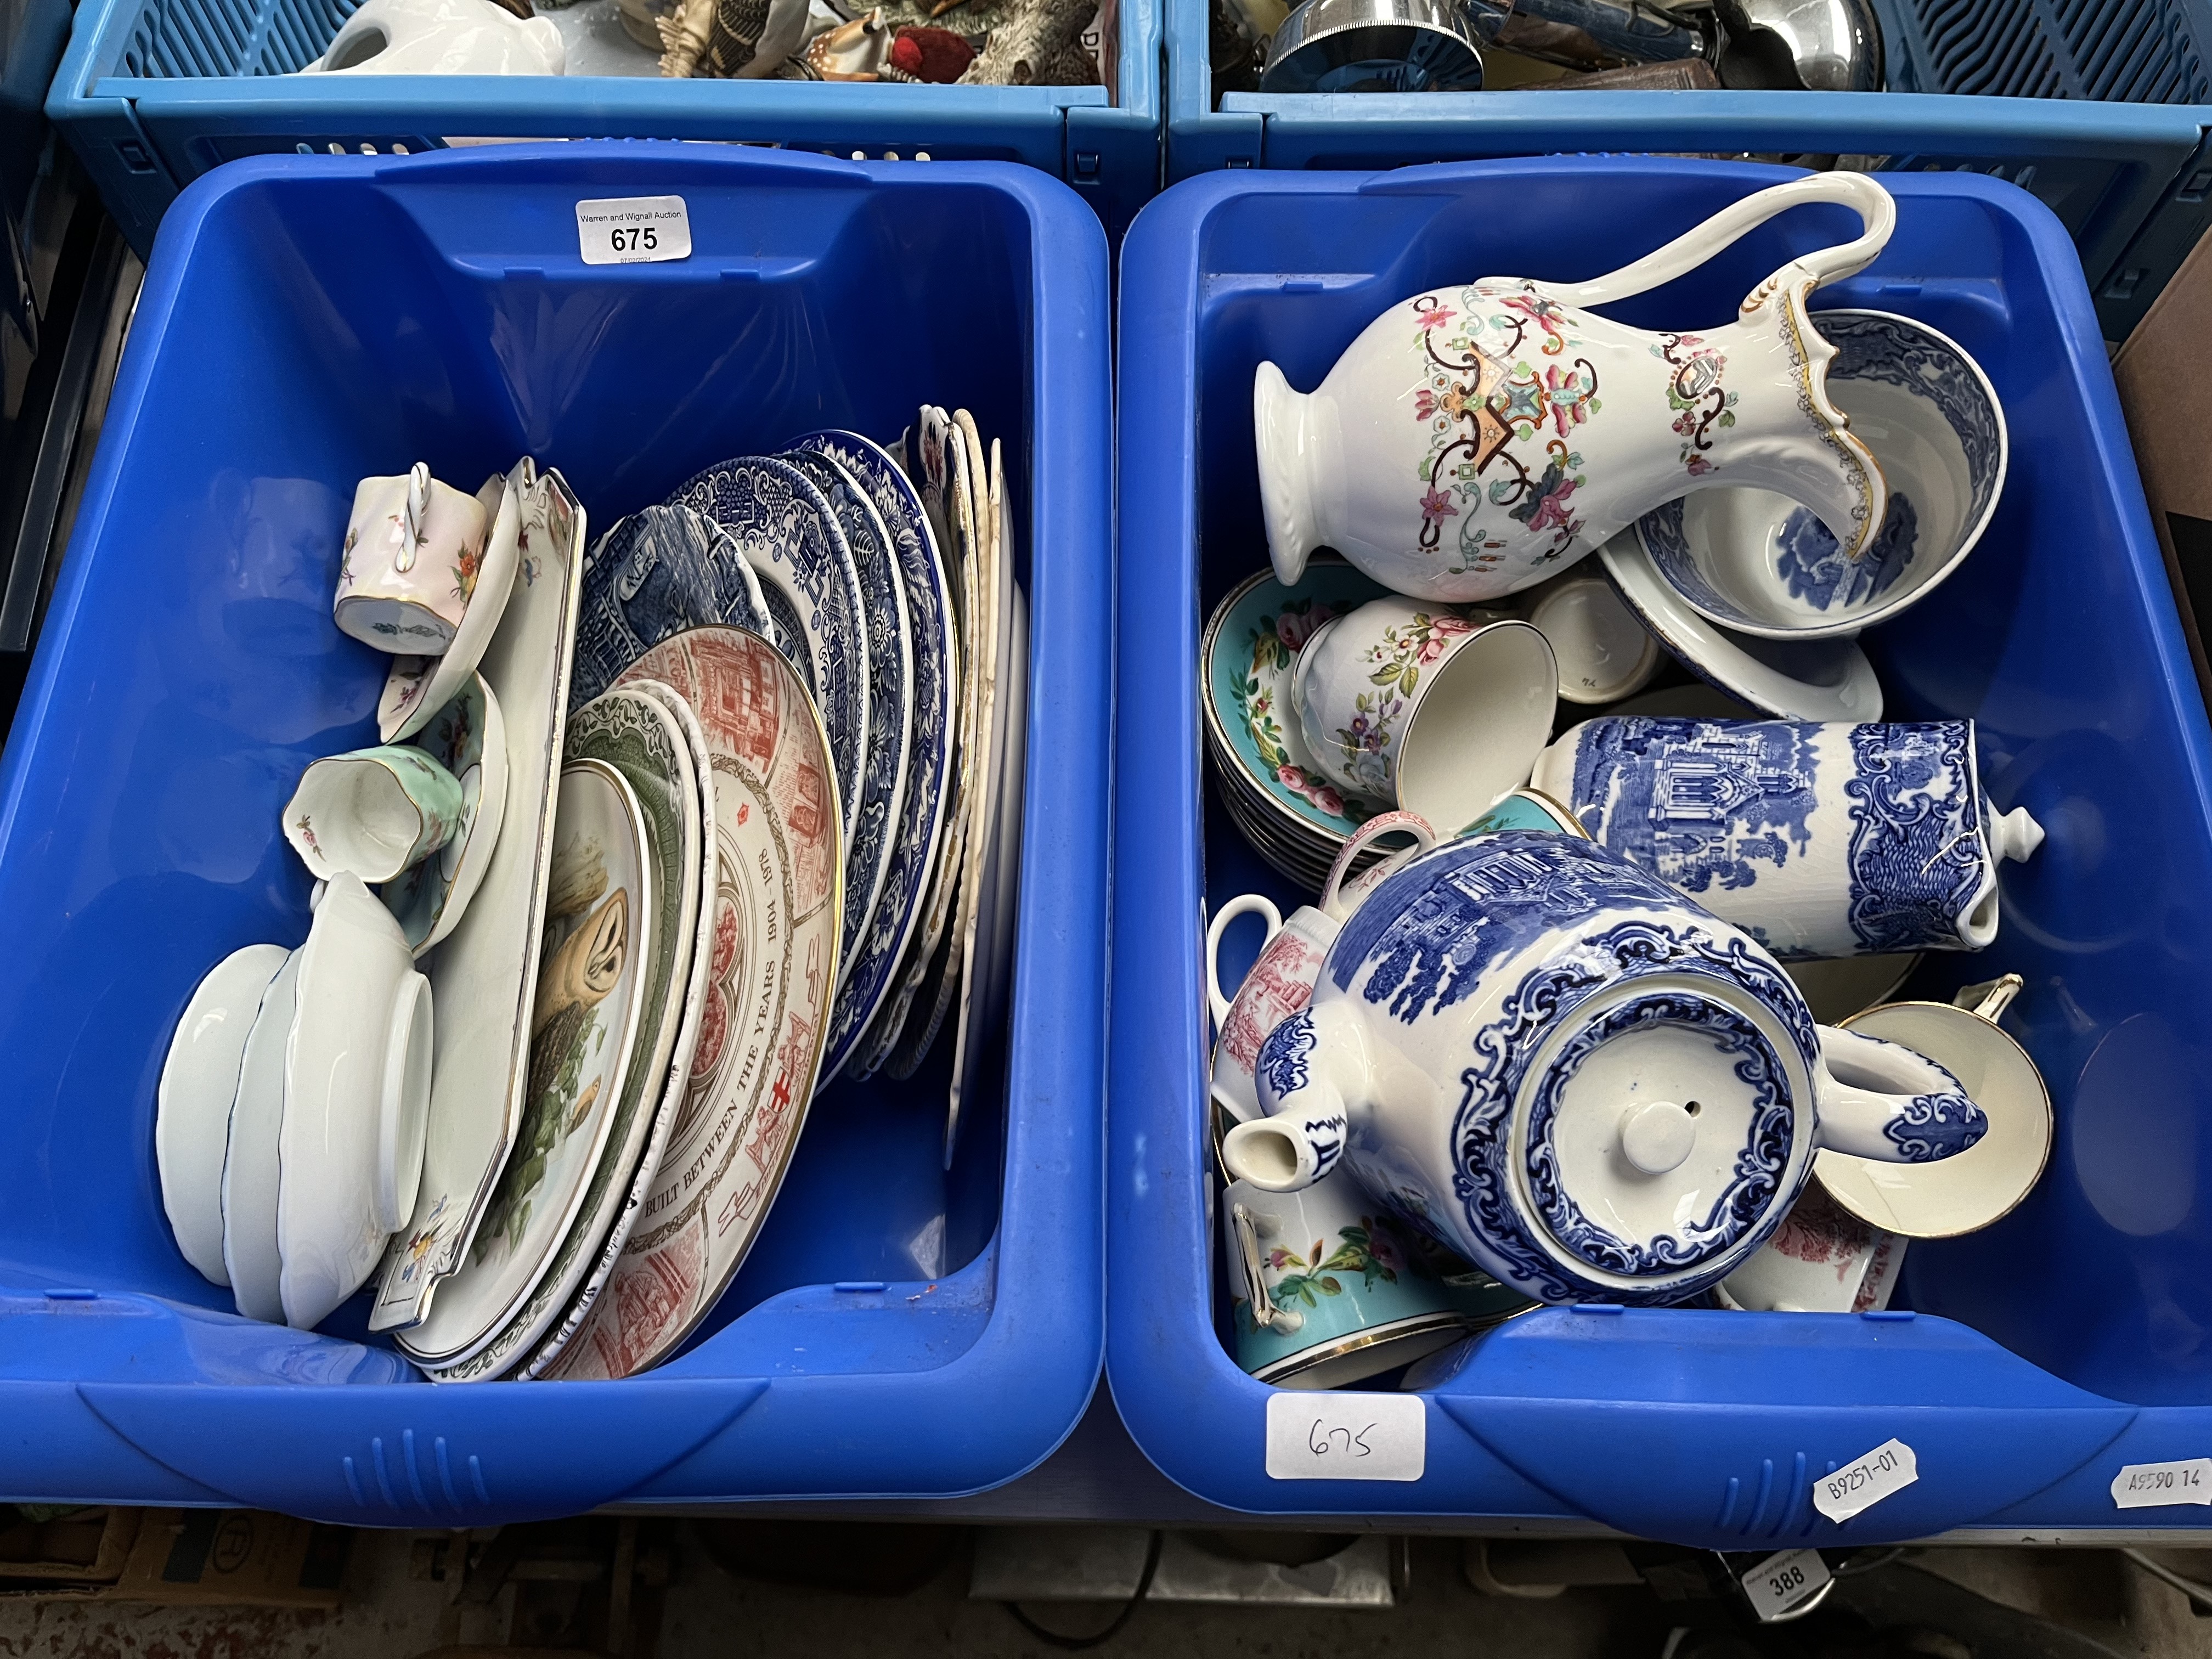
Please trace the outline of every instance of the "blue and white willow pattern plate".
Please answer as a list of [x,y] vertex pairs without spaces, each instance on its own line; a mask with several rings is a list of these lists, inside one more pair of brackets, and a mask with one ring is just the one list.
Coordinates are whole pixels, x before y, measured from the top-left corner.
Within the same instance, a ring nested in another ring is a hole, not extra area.
[[[815,483],[828,501],[850,548],[860,586],[868,646],[869,710],[855,832],[847,846],[843,939],[856,944],[864,935],[880,896],[906,778],[912,678],[911,637],[901,580],[884,523],[849,473],[830,456],[795,449],[782,456]],[[849,943],[841,954],[840,991],[849,981],[855,955]]]
[[583,571],[577,647],[568,706],[574,710],[598,698],[638,657],[668,637],[696,626],[730,625],[747,628],[771,640],[811,683],[816,672],[794,614],[780,623],[732,539],[714,520],[683,507],[653,506],[617,522],[592,550]]
[[765,594],[778,588],[793,604],[820,675],[813,689],[831,746],[847,846],[854,840],[866,747],[870,665],[863,594],[850,548],[825,495],[787,460],[748,456],[707,468],[670,494],[667,505],[689,507],[722,526],[759,579]]
[[951,707],[958,680],[951,595],[939,545],[919,495],[900,467],[872,441],[849,432],[825,431],[797,440],[794,449],[826,455],[852,476],[884,528],[898,570],[911,647],[911,714],[906,777],[881,892],[865,935],[847,941],[850,971],[833,1011],[822,1074],[825,1080],[837,1073],[896,985],[897,971],[919,919],[923,891],[941,838],[954,736]]

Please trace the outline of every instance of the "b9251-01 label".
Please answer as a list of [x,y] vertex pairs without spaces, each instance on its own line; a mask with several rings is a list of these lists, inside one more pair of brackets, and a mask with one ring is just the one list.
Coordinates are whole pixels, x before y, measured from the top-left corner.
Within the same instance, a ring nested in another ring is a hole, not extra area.
[[1814,1498],[1815,1508],[1828,1519],[1839,1524],[1917,1480],[1917,1458],[1911,1447],[1894,1438],[1814,1482]]

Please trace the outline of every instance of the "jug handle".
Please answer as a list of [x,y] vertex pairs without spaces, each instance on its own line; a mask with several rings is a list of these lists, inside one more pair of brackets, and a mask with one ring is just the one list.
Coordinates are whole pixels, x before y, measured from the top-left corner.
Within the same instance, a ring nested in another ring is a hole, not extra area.
[[1264,917],[1267,930],[1261,948],[1280,931],[1284,921],[1278,908],[1271,900],[1261,894],[1249,892],[1229,900],[1212,919],[1206,935],[1207,988],[1212,1021],[1217,1029],[1224,1028],[1232,1000],[1221,989],[1218,980],[1218,953],[1220,940],[1229,923],[1245,915],[1256,914]]
[[[1395,810],[1369,819],[1352,834],[1332,865],[1321,896],[1321,908],[1333,921],[1342,922],[1387,876],[1436,845],[1437,838],[1433,827],[1419,813]],[[1377,863],[1355,878],[1348,878],[1352,860],[1375,840],[1392,832],[1412,836],[1413,845],[1387,853]]]
[[1889,240],[1895,225],[1895,202],[1884,187],[1863,173],[1832,173],[1809,175],[1748,195],[1651,253],[1614,271],[1583,283],[1543,284],[1547,296],[1569,306],[1589,308],[1640,294],[1692,270],[1755,227],[1799,204],[1820,202],[1840,204],[1856,210],[1864,227],[1859,238],[1794,258],[1753,289],[1742,305],[1745,312],[1754,310],[1770,295],[1793,279],[1805,279],[1812,288],[1855,273],[1872,263]]
[[[1848,1155],[1885,1163],[1925,1163],[1953,1156],[1978,1144],[1989,1129],[1988,1118],[1946,1067],[1905,1046],[1834,1027],[1819,1027],[1824,1065],[1818,1085],[1819,1146]],[[1848,1083],[1837,1074],[1838,1070],[1888,1083],[1903,1092],[1888,1092]]]

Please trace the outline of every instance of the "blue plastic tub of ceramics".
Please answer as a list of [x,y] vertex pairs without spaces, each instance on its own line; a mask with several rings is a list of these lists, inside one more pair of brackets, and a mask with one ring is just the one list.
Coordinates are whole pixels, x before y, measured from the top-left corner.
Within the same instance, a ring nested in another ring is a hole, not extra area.
[[[1983,1233],[1911,1245],[1894,1313],[1860,1316],[1593,1308],[1537,1310],[1500,1326],[1419,1401],[1418,1478],[1276,1480],[1267,1471],[1270,1399],[1294,1432],[1319,1395],[1278,1393],[1240,1371],[1222,1342],[1219,1235],[1209,1215],[1204,915],[1243,890],[1300,902],[1245,843],[1214,799],[1201,763],[1195,653],[1210,608],[1266,561],[1252,433],[1252,375],[1265,359],[1310,389],[1376,314],[1426,288],[1496,274],[1579,281],[1642,255],[1738,198],[1790,175],[1778,167],[1626,156],[1499,161],[1368,173],[1233,173],[1174,185],[1144,211],[1124,246],[1121,293],[1121,599],[1118,696],[1114,974],[1109,1150],[1109,1377],[1124,1422],[1161,1471],[1200,1497],[1242,1510],[1311,1516],[1458,1516],[1543,1531],[1588,1525],[1733,1550],[1905,1540],[1963,1530],[1988,1540],[2112,1528],[2202,1528],[2201,1506],[2118,1509],[2112,1487],[2123,1468],[2212,1456],[2212,1070],[2205,1013],[2212,975],[2212,742],[2078,262],[2055,216],[2014,185],[1965,174],[1897,176],[1897,233],[1874,266],[1814,301],[1907,313],[1958,338],[1984,366],[2007,408],[2016,465],[1980,546],[1929,599],[1865,635],[1895,718],[1973,717],[1995,805],[2028,807],[2050,832],[2033,861],[2004,866],[2002,932],[1986,952],[1929,959],[1909,994],[1947,1000],[1961,984],[2014,970],[2027,987],[2005,1018],[2047,1077],[2058,1121],[2050,1165],[2027,1201]],[[1851,233],[1840,209],[1793,209],[1696,272],[1607,312],[1647,329],[1717,326],[1767,270]],[[1814,1510],[1811,1483],[1895,1439],[1914,1449],[1918,1479],[1838,1527]]]
[[1898,171],[1974,171],[2014,180],[2047,202],[2075,238],[2107,339],[2123,340],[2212,219],[2212,13],[2202,0],[1874,0],[1887,51],[1886,92],[1510,90],[1391,94],[1228,92],[1215,97],[1209,61],[1209,0],[1165,0],[1167,178],[1172,181],[1223,168],[1358,170],[1489,157],[1594,152],[1844,156],[1850,164]]
[[[0,1121],[0,1498],[258,1506],[347,1523],[463,1526],[630,1504],[963,1494],[1009,1480],[1048,1455],[1085,1411],[1100,1364],[1110,493],[1106,246],[1097,220],[1068,188],[1033,169],[994,164],[871,165],[718,149],[568,144],[384,159],[258,159],[224,167],[179,198],[150,266],[82,509],[0,773],[0,1034],[10,1085]],[[969,409],[1007,445],[1010,505],[1035,637],[1013,1009],[977,1116],[943,1168],[948,1041],[910,1083],[837,1084],[814,1103],[786,1184],[748,1261],[700,1337],[661,1369],[618,1382],[431,1385],[365,1334],[365,1295],[313,1334],[246,1322],[179,1255],[163,1215],[152,1148],[155,1089],[171,1027],[207,966],[244,943],[305,937],[308,878],[279,835],[277,810],[307,760],[371,742],[383,661],[331,628],[327,599],[355,479],[428,458],[441,477],[483,477],[526,452],[563,471],[598,527],[659,499],[700,466],[830,424],[896,436],[923,399]],[[695,252],[681,262],[586,268],[578,257],[576,199],[672,193],[688,203]]]
[[1103,83],[1086,86],[975,86],[660,78],[653,52],[629,47],[609,4],[545,11],[567,22],[572,71],[564,76],[295,75],[322,55],[361,0],[79,0],[70,46],[47,100],[47,118],[68,137],[131,244],[143,257],[163,214],[184,186],[223,161],[266,153],[410,153],[489,138],[653,137],[785,147],[845,158],[1016,161],[1069,182],[1117,233],[1158,185],[1162,45],[1158,0],[1120,0],[1100,50]]

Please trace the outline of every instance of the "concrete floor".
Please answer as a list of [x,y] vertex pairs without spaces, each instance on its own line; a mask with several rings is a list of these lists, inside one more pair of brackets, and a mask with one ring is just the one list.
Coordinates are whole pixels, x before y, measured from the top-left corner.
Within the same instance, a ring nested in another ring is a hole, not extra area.
[[[618,1538],[618,1523],[603,1520],[518,1530],[529,1545],[504,1588],[479,1601],[483,1585],[441,1570],[472,1541],[447,1535],[366,1532],[355,1536],[342,1607],[334,1612],[21,1601],[0,1603],[0,1659],[406,1659],[438,1653],[619,1652],[627,1659],[725,1659],[796,1655],[810,1659],[1046,1659],[1057,1650],[1024,1629],[1001,1604],[969,1595],[978,1535],[973,1529],[790,1522],[646,1522]],[[1597,1659],[1882,1659],[1909,1655],[1925,1659],[2212,1659],[2212,1618],[2198,1618],[2186,1598],[2112,1551],[1923,1550],[1843,1581],[1829,1608],[1797,1626],[1732,1634],[1718,1608],[1664,1604],[1644,1584],[1575,1588],[1547,1598],[1486,1594],[1473,1587],[1462,1541],[1435,1538],[1393,1542],[1399,1602],[1381,1609],[1143,1604],[1097,1652],[1108,1659],[1358,1659],[1370,1656]],[[1104,1629],[1119,1610],[1114,1603],[1035,1603],[1024,1609],[1039,1625],[1073,1638]],[[637,1568],[626,1632],[608,1632],[608,1563],[614,1547],[627,1548]],[[2186,1576],[2212,1579],[2212,1552],[2164,1552],[2157,1558]]]

